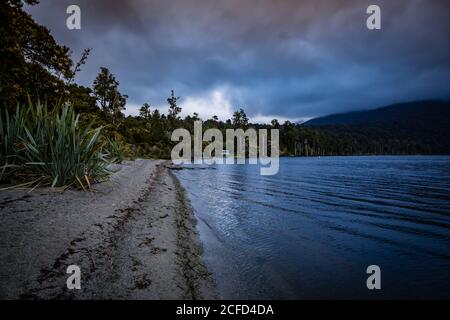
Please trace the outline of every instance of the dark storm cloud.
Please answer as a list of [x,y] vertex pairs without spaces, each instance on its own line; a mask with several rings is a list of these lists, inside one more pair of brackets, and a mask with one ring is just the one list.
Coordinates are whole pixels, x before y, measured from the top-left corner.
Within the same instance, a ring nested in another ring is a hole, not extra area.
[[[216,103],[211,102],[211,108],[221,109],[210,112],[226,116],[230,109],[244,106],[251,116],[274,116],[296,119],[343,111],[368,108],[408,100],[450,97],[450,46],[447,39],[450,28],[448,0],[336,1],[201,0],[132,1],[90,0],[47,0],[29,10],[37,21],[48,26],[58,40],[72,49],[76,58],[84,47],[93,47],[93,52],[78,81],[87,85],[91,84],[100,66],[107,66],[120,80],[122,92],[129,94],[130,110],[146,101],[161,106],[172,87],[182,98],[188,111],[206,111],[199,106],[204,105],[216,94]],[[65,27],[66,7],[70,4],[78,4],[82,11],[82,31],[70,31]],[[366,7],[371,4],[379,4],[382,10],[382,31],[369,31],[366,27]]]

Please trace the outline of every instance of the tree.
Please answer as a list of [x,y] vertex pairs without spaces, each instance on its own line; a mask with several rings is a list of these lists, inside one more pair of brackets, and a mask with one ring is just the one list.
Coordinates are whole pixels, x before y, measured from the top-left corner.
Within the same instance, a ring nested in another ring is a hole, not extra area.
[[103,111],[111,116],[114,124],[117,118],[124,115],[120,111],[125,110],[126,100],[129,97],[126,95],[122,95],[118,90],[119,83],[116,79],[114,75],[105,67],[101,67],[99,73],[93,83],[93,88],[94,94],[100,106]]
[[117,118],[120,118],[124,116],[122,112],[122,110],[126,110],[126,100],[128,97],[127,95],[123,95],[121,94],[116,90],[114,93],[113,99],[112,101],[111,112],[113,123],[115,123]]
[[77,85],[78,84],[71,84],[67,86],[67,91],[68,101],[74,108],[77,113],[98,113],[99,109],[96,103],[96,98],[92,95],[92,91],[90,88]]
[[174,93],[174,90],[171,90],[171,95],[167,100],[167,101],[169,105],[169,111],[168,118],[171,119],[178,119],[179,112],[180,114],[182,110],[182,108],[178,106],[178,102],[180,98],[181,97],[176,97]]
[[64,79],[72,78],[72,61],[69,54],[69,48],[57,44],[47,28],[36,23],[23,9],[23,4],[34,5],[39,2],[35,0],[2,0],[0,4],[0,37],[1,41],[0,50],[0,105],[15,109],[17,102],[25,103],[29,94],[33,100],[39,99],[48,101],[50,105],[57,100],[65,89]]
[[143,119],[149,120],[151,118],[151,114],[150,105],[148,103],[144,103],[141,107],[139,111],[140,111],[140,117],[145,118]]
[[155,109],[152,114],[152,118],[155,119],[159,119],[157,120],[161,119],[161,117],[160,113],[158,109]]
[[247,126],[249,121],[249,120],[246,114],[242,108],[240,108],[240,110],[233,113],[233,120],[232,118],[233,125],[238,126]]
[[165,132],[165,123],[166,119],[164,115],[161,115],[158,109],[155,109],[152,114],[150,121],[151,134],[149,138],[154,144],[161,143],[167,143],[167,136]]
[[106,67],[101,67],[99,73],[94,81],[93,86],[94,93],[100,106],[102,110],[107,111],[107,112],[111,110],[113,97],[114,97],[118,87],[119,83]]

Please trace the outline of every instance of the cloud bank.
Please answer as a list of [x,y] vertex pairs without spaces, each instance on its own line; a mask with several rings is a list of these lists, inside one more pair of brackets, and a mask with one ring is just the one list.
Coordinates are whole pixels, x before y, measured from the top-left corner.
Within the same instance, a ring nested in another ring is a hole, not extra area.
[[[68,46],[73,50],[76,59],[85,47],[93,48],[91,56],[77,80],[84,85],[91,85],[100,66],[107,66],[118,78],[122,92],[129,95],[128,113],[135,114],[138,107],[146,102],[165,111],[167,98],[172,88],[182,98],[181,103],[185,114],[196,112],[205,118],[216,115],[223,119],[230,117],[233,111],[243,107],[251,118],[266,121],[272,117],[297,120],[338,112],[371,108],[397,102],[421,99],[450,99],[450,45],[448,40],[450,4],[447,0],[415,0],[375,1],[381,7],[382,29],[376,32],[366,29],[366,8],[374,1],[365,0],[313,0],[309,1],[287,0],[175,0],[159,1],[137,0],[128,1],[110,0],[47,0],[36,6],[26,8],[39,23],[48,26],[59,42]],[[65,28],[66,9],[69,4],[79,4],[82,14],[82,29],[77,31]]]

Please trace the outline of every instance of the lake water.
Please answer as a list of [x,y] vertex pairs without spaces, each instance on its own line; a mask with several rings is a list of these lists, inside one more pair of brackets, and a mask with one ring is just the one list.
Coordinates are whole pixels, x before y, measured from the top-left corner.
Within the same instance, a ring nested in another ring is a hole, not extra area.
[[[280,158],[280,172],[273,176],[261,176],[257,165],[226,165],[206,166],[202,169],[176,171],[177,176],[187,191],[199,222],[198,227],[204,248],[204,259],[213,275],[221,298],[265,299],[360,298],[450,298],[450,157],[442,156],[383,157],[368,157]],[[378,265],[381,269],[381,290],[368,290],[366,268],[370,265]]]

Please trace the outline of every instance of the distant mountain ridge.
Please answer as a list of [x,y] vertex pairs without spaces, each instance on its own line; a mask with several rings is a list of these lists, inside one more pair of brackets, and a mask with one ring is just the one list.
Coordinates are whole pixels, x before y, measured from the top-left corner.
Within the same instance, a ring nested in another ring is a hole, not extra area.
[[364,149],[374,153],[374,148],[379,148],[378,154],[450,154],[450,101],[430,100],[395,104],[373,110],[342,113],[312,119],[304,123],[305,126],[315,128],[332,133],[341,141],[346,141],[351,145],[355,145],[358,149]]
[[315,118],[305,122],[305,125],[314,126],[355,125],[377,125],[395,122],[405,123],[410,121],[419,122],[438,120],[440,122],[445,119],[450,121],[450,101],[429,100],[427,101],[421,101],[395,104],[371,110],[342,113]]

